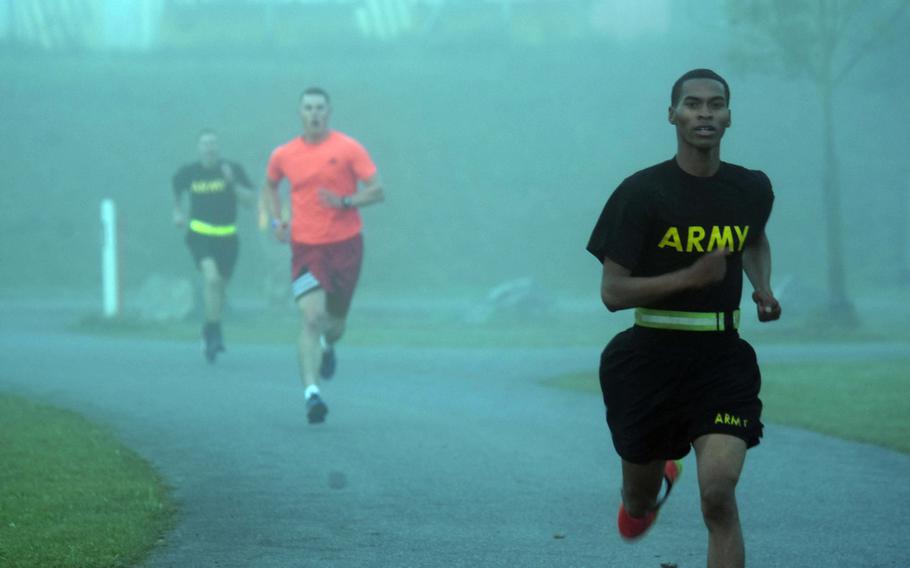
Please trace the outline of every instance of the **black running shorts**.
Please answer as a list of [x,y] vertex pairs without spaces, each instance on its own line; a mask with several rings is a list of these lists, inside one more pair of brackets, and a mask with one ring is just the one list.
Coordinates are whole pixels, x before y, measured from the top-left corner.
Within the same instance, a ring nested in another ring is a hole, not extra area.
[[213,236],[203,235],[189,230],[186,235],[186,243],[197,266],[203,258],[212,258],[216,264],[220,275],[226,280],[231,278],[238,257],[239,247],[239,241],[236,235],[222,236]]
[[616,451],[625,461],[640,464],[663,459],[679,459],[688,454],[693,441],[704,434],[723,433],[743,439],[749,448],[757,445],[762,434],[760,390],[761,380],[754,349],[734,332],[723,333],[664,330],[635,326],[615,336],[601,356],[600,379],[608,424]]

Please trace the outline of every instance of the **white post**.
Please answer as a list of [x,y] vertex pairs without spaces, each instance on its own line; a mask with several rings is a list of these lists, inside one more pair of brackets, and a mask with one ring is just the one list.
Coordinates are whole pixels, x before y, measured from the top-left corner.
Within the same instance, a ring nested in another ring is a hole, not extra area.
[[117,246],[117,224],[115,203],[110,199],[104,199],[101,203],[101,218],[103,239],[102,248],[102,279],[103,315],[108,318],[118,316],[120,311],[119,274]]

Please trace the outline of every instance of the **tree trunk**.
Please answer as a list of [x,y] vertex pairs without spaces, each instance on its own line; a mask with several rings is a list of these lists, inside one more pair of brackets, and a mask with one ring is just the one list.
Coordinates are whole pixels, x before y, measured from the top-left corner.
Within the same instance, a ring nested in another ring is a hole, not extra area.
[[854,307],[847,294],[846,287],[844,256],[842,240],[842,228],[838,165],[834,143],[833,104],[833,87],[829,77],[825,77],[819,84],[823,116],[823,196],[827,249],[828,279],[828,316],[831,320],[840,324],[852,326],[858,323]]
[[898,275],[899,283],[905,286],[910,286],[910,227],[904,221],[910,218],[910,175],[906,175],[903,186],[898,189],[898,203],[899,207],[898,211],[903,215],[897,223],[897,240]]

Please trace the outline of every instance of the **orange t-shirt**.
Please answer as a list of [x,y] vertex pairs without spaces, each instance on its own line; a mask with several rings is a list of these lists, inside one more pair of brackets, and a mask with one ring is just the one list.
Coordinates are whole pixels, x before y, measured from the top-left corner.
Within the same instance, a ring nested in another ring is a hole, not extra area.
[[357,208],[335,209],[323,203],[319,197],[319,189],[323,188],[342,196],[353,195],[357,190],[357,182],[366,180],[376,174],[376,167],[364,147],[351,137],[336,131],[330,131],[327,138],[315,144],[298,137],[275,149],[270,157],[267,168],[267,178],[276,184],[286,177],[290,182],[291,220],[291,239],[296,242],[311,244],[321,244],[341,241],[356,236],[363,225]]

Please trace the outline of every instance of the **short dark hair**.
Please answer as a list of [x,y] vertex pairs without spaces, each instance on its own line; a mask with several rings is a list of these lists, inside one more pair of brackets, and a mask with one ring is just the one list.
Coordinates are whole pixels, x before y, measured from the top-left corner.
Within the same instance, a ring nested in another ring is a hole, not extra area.
[[730,92],[728,84],[719,74],[709,69],[702,68],[691,70],[682,75],[674,84],[671,91],[671,107],[676,107],[681,96],[683,83],[688,80],[693,79],[710,79],[718,81],[723,85],[727,104],[729,105],[730,99]]
[[320,87],[313,86],[308,88],[304,89],[300,95],[298,102],[301,102],[305,95],[319,95],[325,98],[326,102],[330,104],[330,98],[328,94],[325,90]]

